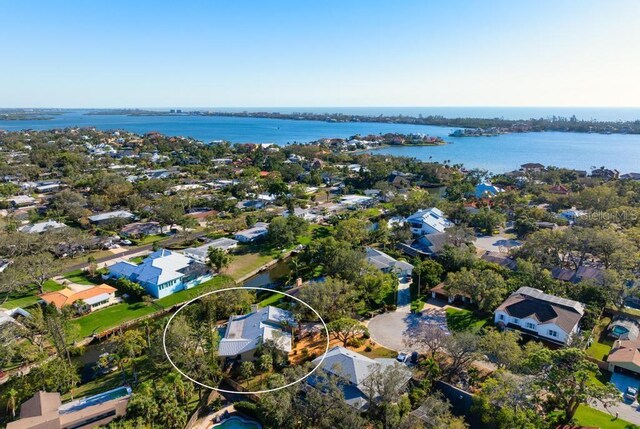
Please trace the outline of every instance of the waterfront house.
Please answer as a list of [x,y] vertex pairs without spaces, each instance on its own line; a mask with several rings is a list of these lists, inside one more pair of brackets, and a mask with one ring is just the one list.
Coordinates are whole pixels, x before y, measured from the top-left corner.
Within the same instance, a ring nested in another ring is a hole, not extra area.
[[288,329],[296,325],[295,319],[292,312],[275,307],[269,306],[259,309],[254,305],[251,312],[245,315],[232,315],[227,324],[224,336],[220,341],[218,351],[219,357],[232,359],[241,362],[254,360],[256,350],[266,341],[272,341],[277,349],[287,354],[292,350],[292,334]]
[[329,350],[324,357],[318,357],[312,363],[320,366],[320,370],[309,376],[305,381],[309,386],[322,388],[323,381],[328,377],[338,377],[338,385],[342,390],[345,402],[359,411],[364,411],[368,408],[370,400],[374,400],[380,396],[375,389],[375,378],[380,376],[387,368],[397,365],[402,369],[400,373],[401,379],[399,385],[402,389],[411,378],[410,370],[398,363],[395,359],[387,358],[373,359],[339,346],[336,346]]
[[182,254],[164,249],[160,249],[148,256],[138,265],[128,261],[118,262],[110,267],[106,278],[124,278],[138,283],[151,295],[156,298],[162,298],[170,295],[178,291],[191,288],[211,279],[212,275],[206,266]]
[[530,287],[521,287],[507,298],[494,312],[494,321],[500,328],[517,330],[525,334],[558,344],[564,345],[568,344],[572,335],[579,332],[579,323],[584,314],[585,306],[579,302],[554,296]]
[[263,222],[256,222],[253,227],[243,230],[239,231],[234,234],[234,239],[240,242],[244,243],[253,242],[259,239],[264,237],[268,232],[268,224]]
[[428,209],[420,210],[408,217],[407,221],[413,234],[416,235],[425,235],[444,232],[447,228],[453,225],[445,216],[443,212],[437,208],[433,207]]
[[411,276],[414,267],[410,263],[403,261],[399,261],[379,250],[368,247],[365,250],[365,260],[380,270],[386,273],[393,273],[400,277],[407,277]]
[[103,213],[102,213],[87,217],[91,224],[98,225],[102,225],[110,222],[116,220],[131,220],[135,219],[135,215],[127,211],[121,210]]
[[18,231],[30,234],[37,234],[52,230],[66,227],[65,223],[61,223],[53,220],[46,220],[48,221],[41,222],[34,224],[25,225],[18,228]]
[[238,241],[233,239],[225,238],[219,238],[203,245],[193,248],[188,248],[183,250],[183,254],[188,257],[193,259],[201,263],[205,263],[209,260],[208,253],[210,248],[218,249],[222,250],[226,252],[233,249],[237,247]]
[[103,283],[102,285],[95,286],[79,291],[75,291],[67,288],[57,291],[46,293],[39,298],[47,304],[53,303],[59,310],[66,306],[75,306],[80,313],[85,313],[94,311],[119,302],[119,299],[115,297],[116,288]]
[[130,387],[124,386],[91,396],[82,398],[62,404],[60,393],[39,391],[33,397],[22,403],[18,420],[7,423],[7,429],[60,429],[81,428],[85,429],[105,426],[113,420],[126,414],[126,410],[132,391]]

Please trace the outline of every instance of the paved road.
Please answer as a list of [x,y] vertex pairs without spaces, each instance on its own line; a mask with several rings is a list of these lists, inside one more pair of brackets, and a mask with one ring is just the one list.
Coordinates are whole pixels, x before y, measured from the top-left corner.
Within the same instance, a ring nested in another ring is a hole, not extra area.
[[504,253],[508,253],[510,249],[521,246],[520,242],[511,238],[507,236],[498,234],[493,236],[485,236],[477,237],[474,243],[475,247],[482,250],[496,252]]
[[386,313],[377,316],[370,320],[367,326],[373,341],[385,347],[396,351],[413,350],[422,351],[414,346],[410,346],[411,341],[424,326],[428,324],[436,324],[446,330],[446,315],[443,309],[436,307],[429,307],[420,314],[413,314],[408,312],[398,311]]

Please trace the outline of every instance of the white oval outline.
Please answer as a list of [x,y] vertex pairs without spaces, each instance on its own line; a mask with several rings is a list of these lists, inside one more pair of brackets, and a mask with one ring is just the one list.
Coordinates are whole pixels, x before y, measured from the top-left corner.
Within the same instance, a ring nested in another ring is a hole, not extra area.
[[[317,311],[312,307],[300,299],[287,293],[266,288],[256,287],[246,287],[241,286],[237,287],[225,288],[208,292],[198,296],[183,304],[169,319],[163,333],[162,342],[165,355],[173,367],[183,376],[193,382],[203,387],[216,391],[224,393],[248,395],[253,394],[257,394],[273,392],[292,386],[304,380],[316,371],[322,364],[329,350],[330,341],[328,328],[326,323]],[[301,303],[312,310],[314,314],[318,317],[322,324],[326,333],[326,348],[319,363],[310,371],[302,377],[286,385],[271,389],[256,391],[243,392],[232,390],[227,390],[213,387],[198,381],[192,378],[179,369],[171,359],[166,348],[166,334],[169,326],[173,319],[181,310],[195,301],[209,295],[231,290],[248,290],[262,290],[274,293],[279,293],[295,300]]]

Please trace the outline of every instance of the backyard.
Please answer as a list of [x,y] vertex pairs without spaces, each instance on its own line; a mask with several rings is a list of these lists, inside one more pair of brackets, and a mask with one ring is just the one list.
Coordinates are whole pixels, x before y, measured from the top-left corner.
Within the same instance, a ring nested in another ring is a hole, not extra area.
[[175,305],[191,300],[201,294],[226,285],[231,285],[231,280],[225,276],[216,276],[211,280],[193,288],[177,292],[167,297],[148,303],[140,301],[136,302],[117,304],[73,320],[72,323],[76,328],[74,331],[77,339],[83,338],[98,333],[102,332],[126,322],[160,311],[170,308]]
[[613,342],[607,335],[607,327],[612,320],[608,317],[602,317],[593,329],[593,342],[586,351],[588,355],[596,359],[604,361],[607,357],[611,350]]
[[[13,309],[18,307],[23,308],[28,307],[36,303],[39,299],[37,286],[33,285],[19,293],[11,293],[6,297],[7,299],[5,302],[1,302],[4,297],[0,298],[0,308]],[[44,292],[51,292],[63,289],[63,286],[52,280],[48,280],[44,282]]]

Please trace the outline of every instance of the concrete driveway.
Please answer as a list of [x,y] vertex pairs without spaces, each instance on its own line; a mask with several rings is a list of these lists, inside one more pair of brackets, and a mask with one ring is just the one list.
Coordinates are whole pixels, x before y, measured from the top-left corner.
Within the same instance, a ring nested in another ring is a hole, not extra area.
[[423,351],[407,345],[410,340],[427,324],[435,324],[448,333],[446,321],[446,314],[444,309],[433,306],[429,306],[423,310],[422,314],[413,314],[408,312],[400,311],[391,312],[382,314],[375,317],[368,322],[368,328],[373,341],[387,348],[397,351],[401,351],[410,349],[418,351]]
[[507,236],[498,234],[499,235],[487,236],[483,236],[477,237],[474,243],[477,248],[486,251],[505,253],[508,253],[510,249],[518,247],[522,245],[522,243],[514,239]]
[[603,404],[597,401],[591,401],[590,404],[592,407],[609,414],[614,418],[617,412],[620,419],[627,421],[636,425],[640,425],[640,405],[637,400],[633,402],[622,398],[623,394],[629,386],[638,388],[640,385],[640,379],[627,375],[619,373],[613,373],[611,377],[610,382],[616,386],[621,393],[620,400],[616,405],[605,408]]

